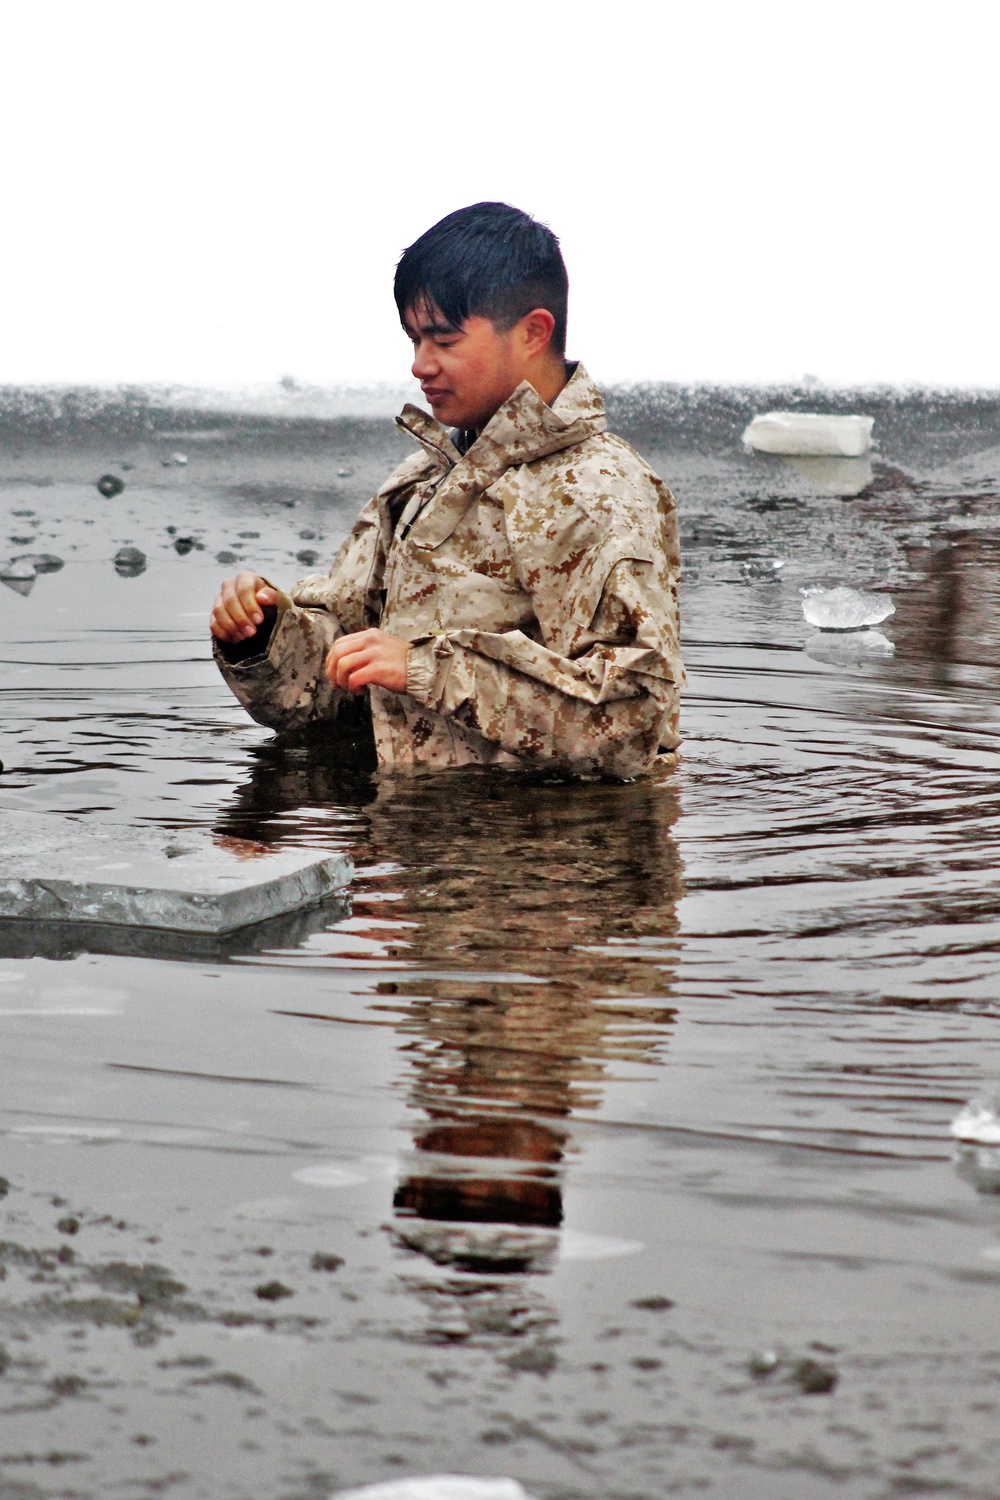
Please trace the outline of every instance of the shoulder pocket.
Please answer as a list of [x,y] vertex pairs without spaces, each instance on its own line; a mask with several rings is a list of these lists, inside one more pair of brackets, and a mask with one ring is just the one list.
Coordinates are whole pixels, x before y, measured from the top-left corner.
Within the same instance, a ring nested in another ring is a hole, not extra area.
[[573,580],[569,582],[566,591],[567,621],[585,629],[589,628],[595,617],[610,574],[619,563],[632,561],[650,564],[654,561],[652,550],[647,542],[627,533],[613,534],[608,535],[587,554]]

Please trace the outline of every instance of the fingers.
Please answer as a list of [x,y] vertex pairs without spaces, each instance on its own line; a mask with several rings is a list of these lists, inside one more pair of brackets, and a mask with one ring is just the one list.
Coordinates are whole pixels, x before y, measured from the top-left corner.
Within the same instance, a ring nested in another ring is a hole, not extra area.
[[405,691],[408,643],[378,629],[372,629],[342,637],[335,642],[325,660],[325,673],[332,686],[357,694],[370,684],[376,684],[400,692]]
[[277,603],[277,594],[259,575],[246,571],[224,582],[214,602],[210,620],[211,633],[220,640],[234,642],[251,637],[263,620],[262,605]]
[[373,679],[370,674],[377,660],[380,633],[375,629],[341,637],[335,642],[327,656],[325,666],[326,675],[331,685],[355,693],[362,691],[364,686]]

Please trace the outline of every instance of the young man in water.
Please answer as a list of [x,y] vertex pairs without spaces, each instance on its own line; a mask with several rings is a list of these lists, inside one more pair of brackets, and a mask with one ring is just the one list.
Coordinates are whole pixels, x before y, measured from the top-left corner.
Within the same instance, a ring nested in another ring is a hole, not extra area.
[[412,370],[434,415],[408,404],[396,424],[419,445],[365,507],[326,575],[310,575],[285,594],[261,576],[246,571],[223,584],[210,617],[216,660],[235,694],[255,719],[280,731],[353,718],[346,705],[362,698],[381,769],[438,768],[468,764],[541,765],[568,772],[631,778],[677,744],[677,698],[683,675],[678,639],[677,582],[679,567],[675,506],[668,490],[626,443],[608,432],[602,399],[582,366],[564,360],[568,279],[557,239],[546,227],[506,204],[481,203],[446,216],[405,251],[395,273],[394,299],[414,352]]

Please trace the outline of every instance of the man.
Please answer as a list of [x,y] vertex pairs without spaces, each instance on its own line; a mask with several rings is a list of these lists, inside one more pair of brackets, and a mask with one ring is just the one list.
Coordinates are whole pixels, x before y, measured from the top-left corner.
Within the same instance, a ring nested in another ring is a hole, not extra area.
[[659,750],[677,748],[677,695],[684,676],[678,644],[676,514],[670,492],[625,442],[607,431],[603,402],[582,366],[564,361],[568,280],[557,239],[546,227],[506,204],[481,203],[448,215],[405,251],[396,270],[394,299],[414,350],[413,369],[434,416],[407,404],[397,423],[418,445],[365,508],[326,575],[310,575],[286,595],[259,575],[245,572],[223,584],[210,619],[216,659],[235,694],[256,720],[280,731],[343,717],[352,698],[365,694],[380,768],[403,770],[471,764],[542,764],[561,771],[629,778],[648,768]]

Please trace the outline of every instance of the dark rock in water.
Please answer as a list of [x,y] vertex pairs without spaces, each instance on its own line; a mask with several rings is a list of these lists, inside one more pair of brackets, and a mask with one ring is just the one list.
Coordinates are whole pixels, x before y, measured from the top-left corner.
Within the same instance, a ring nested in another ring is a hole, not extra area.
[[139,549],[133,546],[123,546],[116,554],[113,560],[116,571],[121,577],[135,577],[144,572],[147,564],[146,555]]
[[838,1383],[839,1375],[836,1369],[809,1356],[795,1360],[770,1348],[756,1354],[749,1360],[749,1372],[756,1380],[763,1380],[779,1373],[784,1383],[797,1386],[803,1394],[830,1394]]
[[343,1257],[335,1254],[316,1252],[313,1256],[311,1262],[311,1268],[316,1271],[335,1272],[345,1264]]
[[177,536],[173,543],[174,548],[177,553],[182,556],[188,554],[195,546],[195,539],[192,537],[185,537]]
[[64,560],[53,554],[27,554],[12,561],[17,562],[23,562],[32,566],[36,574],[45,574],[57,572],[64,566]]
[[546,1376],[556,1368],[557,1358],[550,1344],[540,1342],[519,1350],[502,1361],[512,1372],[528,1372]]
[[124,481],[116,474],[106,473],[99,478],[96,486],[101,494],[109,499],[122,493],[125,488]]
[[788,1378],[789,1382],[797,1385],[804,1394],[827,1394],[833,1391],[839,1379],[837,1371],[831,1366],[822,1363],[810,1357],[806,1357],[796,1362],[789,1371]]
[[652,1311],[665,1311],[673,1308],[674,1302],[668,1297],[661,1295],[653,1295],[639,1299],[633,1300],[631,1306],[637,1309]]
[[255,1294],[259,1299],[274,1301],[294,1295],[294,1291],[279,1281],[275,1280],[263,1284],[255,1288]]
[[[0,1178],[0,1197],[6,1196],[6,1179]],[[4,770],[4,763],[0,760],[0,774],[2,774]]]
[[319,554],[314,550],[306,548],[299,551],[296,555],[296,560],[306,566],[312,566],[319,560]]
[[238,557],[236,553],[226,549],[219,551],[216,555],[216,561],[221,564],[228,565],[238,562]]

